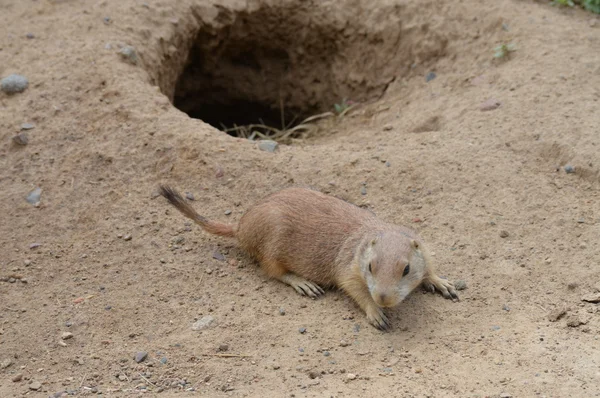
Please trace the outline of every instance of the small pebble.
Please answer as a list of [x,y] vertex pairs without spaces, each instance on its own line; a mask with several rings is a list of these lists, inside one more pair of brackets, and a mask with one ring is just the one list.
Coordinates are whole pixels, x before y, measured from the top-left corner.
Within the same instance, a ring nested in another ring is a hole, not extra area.
[[124,46],[119,52],[119,53],[123,59],[134,65],[137,64],[138,60],[137,54],[135,48],[131,46]]
[[271,140],[260,140],[258,143],[258,148],[263,151],[274,153],[278,147],[279,144],[275,141]]
[[347,379],[350,380],[355,380],[357,376],[356,375],[352,373],[348,373],[346,376]]
[[185,197],[189,200],[194,201],[195,199],[194,195],[190,192],[185,192]]
[[136,363],[140,363],[146,359],[148,355],[148,353],[146,352],[137,352],[134,357],[134,359]]
[[26,200],[30,204],[34,205],[40,202],[42,192],[42,188],[37,187],[27,195]]
[[300,334],[304,334],[306,332],[306,328],[304,327],[299,328],[298,330]]
[[219,344],[218,351],[223,352],[224,352],[228,351],[229,347],[227,344],[221,344],[220,346]]
[[225,261],[225,256],[218,251],[214,251],[212,255],[213,258],[219,261]]
[[31,123],[23,123],[21,126],[21,130],[29,130],[34,129],[35,125]]
[[586,302],[593,303],[600,303],[600,293],[592,293],[585,296],[583,296],[581,300]]
[[340,341],[340,345],[341,347],[345,347],[349,346],[349,343],[347,341],[343,340]]
[[501,104],[501,102],[493,98],[488,100],[481,104],[480,109],[482,111],[489,111],[497,109]]
[[508,312],[510,311],[510,307],[508,305],[504,304],[502,308],[503,310]]
[[327,357],[330,356],[330,352],[328,351],[323,351],[323,355]]
[[27,33],[26,36],[27,39],[34,39],[35,37],[36,36],[32,33]]
[[123,240],[128,241],[132,240],[132,236],[128,234],[129,235],[125,235],[123,238]]
[[361,188],[361,195],[365,195],[367,194],[367,190],[365,186],[364,186],[362,187]]
[[467,285],[466,281],[462,280],[456,280],[454,283],[455,289],[460,291],[461,290],[465,290],[467,287]]
[[272,367],[275,371],[276,370],[280,369],[280,365],[276,363],[272,365]]
[[73,338],[73,333],[69,332],[63,332],[61,336],[62,341],[63,340],[67,340]]
[[498,326],[495,325],[491,327],[491,330],[497,331],[501,329],[501,328],[502,327]]
[[160,360],[160,361],[162,364],[166,364],[168,360],[167,359],[166,357],[162,357]]
[[551,322],[555,322],[559,320],[561,318],[567,313],[567,309],[565,308],[558,308],[556,309],[551,311],[548,315],[548,320]]
[[231,210],[227,210],[223,213],[226,215],[231,215],[232,213],[232,211]]
[[4,78],[0,81],[0,89],[7,94],[13,94],[23,92],[28,86],[28,79],[21,75],[16,74],[12,74]]
[[18,382],[22,380],[23,376],[23,374],[21,373],[17,373],[19,374],[14,375],[11,380],[13,381],[11,382]]
[[501,393],[500,396],[500,398],[512,398],[512,395],[508,393]]
[[315,379],[320,376],[320,373],[316,371],[310,371],[309,374],[310,379]]
[[191,329],[197,331],[205,329],[211,327],[215,322],[215,321],[214,317],[210,316],[204,316],[204,317],[197,321],[192,325]]
[[280,315],[282,316],[286,314],[285,309],[281,308],[279,310],[279,315]]
[[383,128],[384,131],[389,131],[393,129],[393,126],[391,125],[385,125]]
[[564,169],[567,174],[575,173],[575,167],[571,165],[566,165],[565,164]]
[[28,387],[30,390],[34,390],[36,391],[40,389],[41,389],[42,386],[40,382],[35,380],[32,380]]
[[509,234],[507,231],[503,230],[501,232],[500,230],[499,236],[502,238],[506,238],[510,235]]
[[12,137],[13,142],[14,142],[19,145],[23,146],[27,145],[29,141],[27,133],[23,132],[21,132]]
[[426,76],[426,82],[429,82],[437,77],[436,73],[434,72],[429,72]]
[[385,164],[386,167],[390,167],[391,165],[392,164],[388,161],[386,161]]

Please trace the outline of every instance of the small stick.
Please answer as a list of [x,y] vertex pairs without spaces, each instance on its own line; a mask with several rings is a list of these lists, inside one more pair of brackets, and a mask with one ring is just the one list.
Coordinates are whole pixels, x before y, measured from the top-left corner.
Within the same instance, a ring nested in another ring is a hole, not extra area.
[[156,385],[143,376],[140,372],[139,374],[140,376],[144,381],[153,386],[156,387]]
[[228,354],[222,353],[224,354],[200,354],[203,356],[210,356],[227,358],[231,358],[233,357],[238,358],[242,358],[251,357],[251,355],[243,354]]
[[80,388],[82,387],[85,380],[87,376],[87,372],[83,377],[79,387]]

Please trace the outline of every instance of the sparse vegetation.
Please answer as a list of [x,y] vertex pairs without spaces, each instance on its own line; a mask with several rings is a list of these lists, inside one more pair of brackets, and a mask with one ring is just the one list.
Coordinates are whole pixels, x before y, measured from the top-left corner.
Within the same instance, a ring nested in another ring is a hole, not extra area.
[[350,110],[354,105],[354,103],[344,98],[338,105],[338,103],[334,104],[334,108],[336,113],[340,116],[342,116]]
[[595,13],[600,14],[600,0],[583,0],[582,3],[584,8],[590,11]]
[[494,52],[494,57],[500,59],[508,57],[510,53],[516,51],[516,46],[512,43],[508,43],[510,44],[502,44],[494,49],[495,53]]
[[571,0],[553,0],[553,4],[556,5],[561,6],[565,6],[574,7],[575,3]]

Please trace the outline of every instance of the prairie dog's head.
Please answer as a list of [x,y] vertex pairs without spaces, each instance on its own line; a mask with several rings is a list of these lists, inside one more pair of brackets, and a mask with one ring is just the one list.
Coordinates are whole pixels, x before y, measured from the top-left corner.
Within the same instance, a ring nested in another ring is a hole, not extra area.
[[421,243],[399,232],[384,232],[366,243],[362,248],[359,260],[360,268],[368,287],[370,293],[375,303],[381,307],[392,307],[397,305],[401,302],[422,282],[426,268],[425,257],[422,250]]

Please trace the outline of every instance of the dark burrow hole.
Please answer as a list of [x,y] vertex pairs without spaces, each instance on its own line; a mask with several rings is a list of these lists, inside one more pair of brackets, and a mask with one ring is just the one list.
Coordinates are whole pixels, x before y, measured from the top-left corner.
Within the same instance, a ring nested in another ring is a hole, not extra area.
[[[231,10],[221,7],[194,9],[199,22],[189,38],[184,37],[169,47],[164,59],[172,63],[159,78],[163,87],[177,108],[222,130],[253,124],[264,124],[272,128],[258,129],[262,134],[253,138],[272,138],[282,141],[305,137],[318,132],[313,121],[302,123],[308,118],[325,113],[343,113],[350,101],[356,102],[377,101],[399,74],[412,73],[413,65],[424,64],[444,55],[448,41],[425,22],[418,20],[418,13],[405,12],[403,7],[372,7],[359,13],[348,12],[343,6],[338,13],[332,13],[328,2],[307,2],[303,0],[290,0],[282,2],[261,2],[242,10]],[[253,129],[227,131],[233,136],[248,137]],[[283,136],[269,137],[283,128],[288,129]],[[178,77],[170,77],[171,72],[177,73]]]
[[[217,30],[201,29],[190,52],[187,65],[177,82],[174,95],[174,105],[191,117],[199,119],[233,136],[256,139],[261,138],[280,138],[285,130],[295,127],[308,117],[322,111],[319,104],[314,101],[310,104],[296,94],[291,93],[294,87],[286,83],[294,74],[292,63],[283,43],[290,38],[283,35],[282,43],[275,41],[270,43],[267,37],[249,35],[241,29],[249,24],[248,19],[253,15],[237,18],[232,25]],[[295,134],[287,138],[297,138],[300,134]]]

